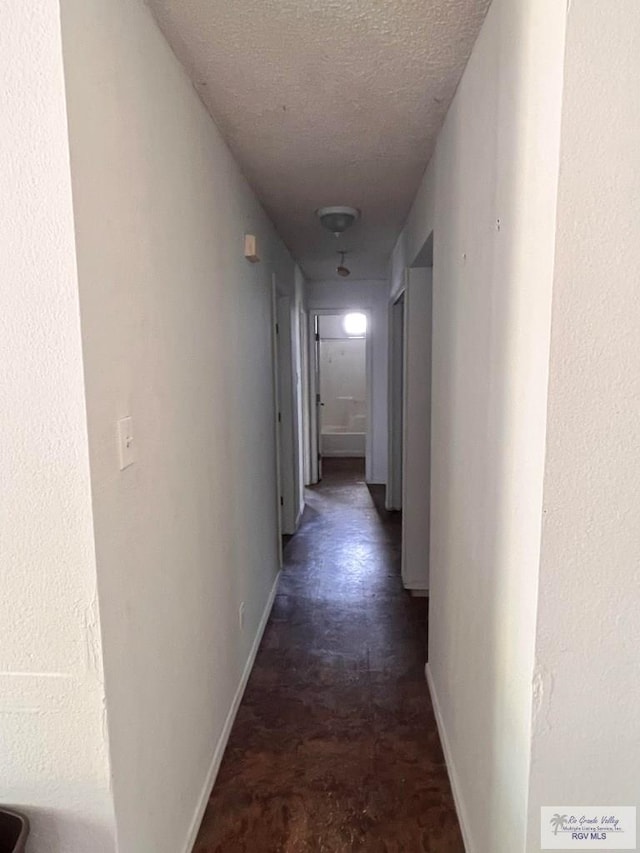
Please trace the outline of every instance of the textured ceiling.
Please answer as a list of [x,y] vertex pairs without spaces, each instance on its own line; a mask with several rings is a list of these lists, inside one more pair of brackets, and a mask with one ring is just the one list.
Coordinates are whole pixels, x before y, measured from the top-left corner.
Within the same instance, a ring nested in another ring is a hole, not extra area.
[[[435,139],[491,0],[231,0],[147,0],[176,54],[180,58],[276,227],[309,279],[335,278],[338,248],[346,248],[353,278],[385,278],[391,249],[402,226],[434,146]],[[344,204],[361,208],[362,219],[339,240],[323,230],[313,212],[318,206]]]

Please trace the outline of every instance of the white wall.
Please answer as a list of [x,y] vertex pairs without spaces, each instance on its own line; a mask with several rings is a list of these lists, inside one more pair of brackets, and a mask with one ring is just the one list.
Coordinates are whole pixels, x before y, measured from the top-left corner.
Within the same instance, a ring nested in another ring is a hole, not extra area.
[[640,169],[640,101],[638,97],[640,74],[640,6],[633,0],[605,4],[590,0],[574,0],[568,14],[549,392],[549,406],[537,644],[528,851],[539,851],[539,806],[567,803],[639,806],[640,742],[640,682],[638,676],[640,640],[640,450],[640,293],[638,273],[640,266]]
[[320,392],[323,405],[321,412],[322,430],[328,427],[338,427],[364,433],[366,429],[367,380],[366,371],[366,342],[365,338],[353,339],[322,339],[321,332],[320,353]]
[[370,483],[385,483],[387,474],[387,405],[388,329],[387,309],[388,295],[388,283],[384,281],[313,281],[306,284],[307,304],[309,310],[318,309],[355,310],[360,309],[370,311],[370,325],[368,335],[372,352],[372,381],[371,396],[372,420],[369,426],[371,441],[371,470],[368,476]]
[[539,555],[553,262],[566,4],[545,0],[494,0],[440,135],[435,153],[391,262],[393,289],[434,229],[431,544],[429,651],[430,678],[469,853],[510,853],[524,849],[531,735],[531,696]]
[[58,6],[53,0],[8,0],[0,6],[0,110],[4,131],[0,136],[0,355],[3,375],[0,391],[0,558],[2,585],[0,601],[0,802],[13,804],[27,813],[33,825],[29,853],[76,853],[81,850],[103,853],[114,850],[99,622],[96,603],[96,583],[80,331]]
[[[180,853],[198,825],[197,803],[203,807],[224,742],[225,726],[278,571],[271,352],[271,274],[293,286],[294,265],[260,208],[189,81],[141,0],[62,0],[62,16],[87,395],[93,500],[115,803],[120,853]],[[120,473],[114,438],[117,418],[133,416],[137,462]],[[262,262],[252,266],[242,256],[244,232],[257,234]],[[245,631],[239,628],[238,607],[245,602]]]
[[435,186],[436,168],[435,152],[428,165],[414,201],[407,221],[396,242],[389,264],[390,296],[392,301],[401,290],[405,283],[405,270],[412,265],[423,248],[433,229],[435,218],[435,208],[436,190]]

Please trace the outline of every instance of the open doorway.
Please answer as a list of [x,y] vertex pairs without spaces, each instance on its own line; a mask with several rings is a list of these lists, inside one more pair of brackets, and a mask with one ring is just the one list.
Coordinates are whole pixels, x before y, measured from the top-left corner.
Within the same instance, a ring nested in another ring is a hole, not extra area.
[[410,268],[406,269],[402,287],[395,294],[389,308],[389,385],[388,438],[389,456],[387,489],[385,506],[387,510],[402,510],[402,575],[404,586],[416,595],[427,595],[429,586],[431,449],[431,396],[433,313],[433,235],[430,235]]
[[432,267],[413,267],[408,270],[404,298],[403,418],[402,441],[402,575],[404,586],[415,594],[427,594],[429,586],[431,449],[432,295]]
[[312,462],[314,462],[312,482],[318,482],[322,477],[322,459],[337,458],[362,459],[364,464],[369,452],[370,398],[368,328],[369,320],[368,311],[319,312],[313,316],[314,330],[313,358],[314,362],[315,428],[312,432]]

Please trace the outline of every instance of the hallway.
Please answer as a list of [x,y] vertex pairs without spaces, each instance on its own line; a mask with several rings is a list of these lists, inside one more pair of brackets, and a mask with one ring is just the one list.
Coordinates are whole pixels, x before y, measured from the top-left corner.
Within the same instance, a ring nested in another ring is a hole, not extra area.
[[427,632],[426,600],[409,598],[400,581],[400,517],[384,511],[382,487],[367,488],[360,460],[333,459],[325,461],[323,483],[307,490],[305,515],[298,534],[287,543],[278,593],[201,828],[194,853],[233,853],[237,851],[368,851],[427,851],[431,853],[464,853],[424,672]]

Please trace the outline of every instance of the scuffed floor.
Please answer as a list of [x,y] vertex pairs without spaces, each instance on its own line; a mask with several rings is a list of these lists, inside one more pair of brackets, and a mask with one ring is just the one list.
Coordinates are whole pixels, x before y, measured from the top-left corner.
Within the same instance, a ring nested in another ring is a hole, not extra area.
[[403,590],[400,578],[400,529],[398,516],[384,512],[382,489],[367,489],[359,460],[327,460],[322,483],[307,491],[307,506],[301,528],[285,547],[285,565],[276,600],[202,825],[194,853],[326,851],[464,853],[424,672],[426,656],[426,599],[413,599]]

